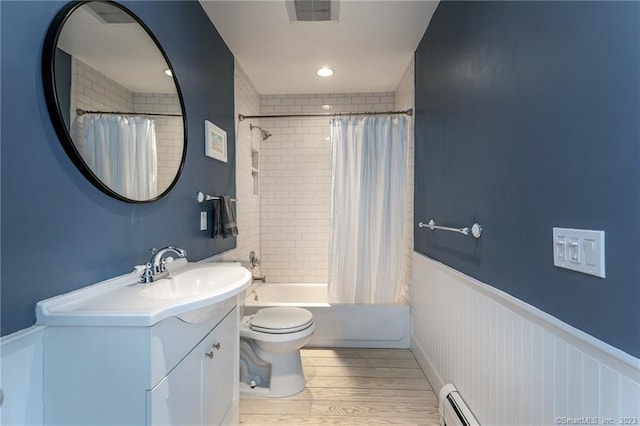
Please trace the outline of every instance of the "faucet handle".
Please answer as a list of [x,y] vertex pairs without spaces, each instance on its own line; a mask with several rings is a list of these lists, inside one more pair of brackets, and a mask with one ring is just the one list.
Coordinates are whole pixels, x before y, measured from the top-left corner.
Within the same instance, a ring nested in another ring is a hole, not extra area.
[[260,260],[256,255],[255,251],[252,250],[250,253],[249,259],[250,265],[250,269],[252,269],[261,264]]
[[152,270],[152,266],[148,261],[143,272],[141,276],[140,281],[142,283],[148,283],[152,282],[152,274],[153,276]]

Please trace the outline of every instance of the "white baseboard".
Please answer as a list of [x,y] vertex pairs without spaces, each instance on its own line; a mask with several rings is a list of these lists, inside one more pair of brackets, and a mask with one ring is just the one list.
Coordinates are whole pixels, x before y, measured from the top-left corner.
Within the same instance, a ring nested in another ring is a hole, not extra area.
[[428,381],[437,396],[439,395],[439,391],[445,384],[431,363],[426,354],[426,351],[422,347],[413,334],[411,336],[411,344],[410,348],[419,365],[423,371]]

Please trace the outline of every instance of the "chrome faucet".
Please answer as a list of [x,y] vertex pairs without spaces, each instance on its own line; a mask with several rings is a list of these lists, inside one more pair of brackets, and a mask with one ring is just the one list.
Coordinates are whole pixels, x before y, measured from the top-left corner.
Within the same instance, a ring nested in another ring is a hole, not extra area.
[[254,269],[257,266],[261,265],[260,259],[257,258],[255,251],[252,250],[249,257],[250,269]]
[[155,248],[151,249],[152,255],[151,260],[146,265],[145,271],[143,273],[140,280],[141,283],[149,283],[169,276],[169,272],[166,268],[166,259],[162,259],[164,255],[171,252],[177,254],[180,258],[185,258],[187,254],[185,250],[175,247],[169,246],[158,250]]

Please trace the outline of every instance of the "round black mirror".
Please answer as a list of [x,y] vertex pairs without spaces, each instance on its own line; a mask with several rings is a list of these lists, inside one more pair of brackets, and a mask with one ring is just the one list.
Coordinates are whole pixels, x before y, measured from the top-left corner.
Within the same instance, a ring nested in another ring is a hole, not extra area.
[[118,3],[99,1],[71,2],[57,14],[48,30],[43,51],[43,78],[46,102],[56,132],[66,152],[85,177],[104,193],[121,200],[134,203],[154,201],[165,195],[175,184],[182,170],[186,154],[186,124],[184,104],[177,80],[165,52],[146,25],[130,11]]

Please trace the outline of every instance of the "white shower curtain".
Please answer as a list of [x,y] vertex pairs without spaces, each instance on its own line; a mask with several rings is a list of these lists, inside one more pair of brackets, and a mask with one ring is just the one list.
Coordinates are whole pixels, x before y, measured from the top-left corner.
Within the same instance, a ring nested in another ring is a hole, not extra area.
[[157,160],[155,124],[152,119],[138,116],[126,117],[115,115],[102,115],[92,114],[84,117],[84,147],[83,158],[95,175],[110,188],[122,196],[134,200],[143,200],[152,198],[157,195]]
[[344,118],[333,119],[331,125],[333,156],[332,203],[331,230],[329,258],[329,302],[334,303],[353,303],[376,304],[395,302],[399,296],[401,285],[405,233],[404,218],[406,195],[407,151],[407,135],[408,117],[382,117]]

